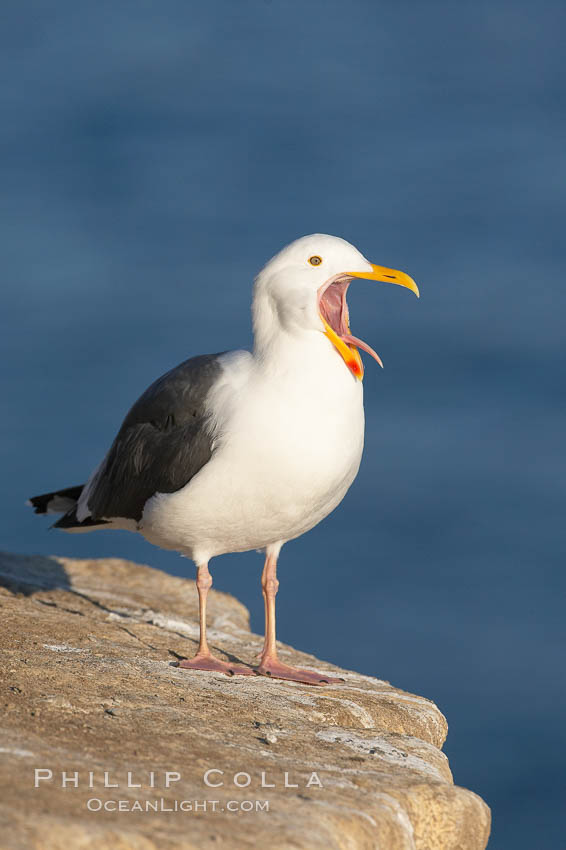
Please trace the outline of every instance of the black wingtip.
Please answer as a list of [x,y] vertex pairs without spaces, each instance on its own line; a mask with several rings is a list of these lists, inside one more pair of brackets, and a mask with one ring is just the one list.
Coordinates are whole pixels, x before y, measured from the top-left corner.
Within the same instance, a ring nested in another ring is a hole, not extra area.
[[47,507],[49,503],[53,498],[55,494],[51,493],[32,497],[26,501],[26,505],[32,507],[36,514],[43,514],[47,513]]
[[32,497],[27,501],[27,505],[33,507],[35,513],[38,514],[54,513],[67,511],[73,504],[77,502],[85,485],[83,484]]
[[52,528],[65,529],[74,529],[93,527],[109,524],[108,521],[100,519],[93,519],[91,516],[81,521],[78,520],[75,508],[64,515],[56,522],[51,526]]

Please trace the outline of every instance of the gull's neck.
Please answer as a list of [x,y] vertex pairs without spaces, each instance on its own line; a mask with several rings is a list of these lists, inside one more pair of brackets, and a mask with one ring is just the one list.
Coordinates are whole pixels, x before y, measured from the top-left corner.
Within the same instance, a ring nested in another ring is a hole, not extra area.
[[272,300],[267,292],[256,282],[252,310],[254,338],[253,356],[259,370],[273,379],[296,381],[299,374],[306,384],[334,381],[350,383],[352,379],[339,356],[323,333],[313,329],[307,329],[291,324],[287,328],[283,325]]
[[254,340],[253,354],[256,358],[260,359],[268,354],[277,335],[279,322],[276,316],[274,307],[268,294],[261,285],[261,277],[258,277],[255,282],[253,299],[252,304],[252,321]]

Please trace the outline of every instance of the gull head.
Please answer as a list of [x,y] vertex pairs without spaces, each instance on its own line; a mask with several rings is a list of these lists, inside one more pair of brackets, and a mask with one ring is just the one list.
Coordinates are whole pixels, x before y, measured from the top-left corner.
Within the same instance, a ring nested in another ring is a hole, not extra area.
[[254,299],[254,329],[256,338],[264,336],[267,329],[275,326],[291,335],[303,332],[318,332],[325,335],[354,376],[361,380],[363,376],[363,367],[358,348],[364,350],[382,366],[380,357],[368,344],[351,334],[346,294],[352,279],[359,278],[401,285],[420,295],[416,283],[405,273],[369,262],[355,247],[342,238],[324,234],[313,234],[296,240],[284,248],[265,265],[255,280]]

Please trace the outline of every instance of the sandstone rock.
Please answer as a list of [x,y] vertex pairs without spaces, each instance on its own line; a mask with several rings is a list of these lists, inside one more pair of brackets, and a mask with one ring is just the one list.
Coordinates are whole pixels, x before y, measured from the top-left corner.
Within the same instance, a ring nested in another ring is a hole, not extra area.
[[[3,555],[0,560],[0,600],[3,628],[0,821],[2,847],[11,850],[184,850],[216,848],[295,848],[411,850],[483,850],[489,834],[489,809],[477,795],[453,785],[447,759],[441,751],[447,728],[443,715],[430,700],[398,690],[386,682],[346,671],[282,645],[281,657],[288,662],[340,674],[346,682],[321,688],[257,677],[234,677],[176,669],[175,660],[194,654],[198,633],[195,583],[122,560],[72,560],[56,557]],[[212,590],[209,603],[209,642],[224,657],[252,664],[263,642],[249,631],[248,610],[233,597]]]

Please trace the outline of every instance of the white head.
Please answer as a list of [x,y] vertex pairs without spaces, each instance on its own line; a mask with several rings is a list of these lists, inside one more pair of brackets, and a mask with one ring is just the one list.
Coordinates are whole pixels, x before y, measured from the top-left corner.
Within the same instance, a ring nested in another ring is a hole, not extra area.
[[343,239],[325,234],[316,234],[300,238],[285,247],[264,266],[255,281],[253,311],[256,350],[264,348],[276,334],[283,332],[293,335],[320,333],[326,335],[355,376],[361,380],[363,369],[357,349],[362,348],[380,362],[378,355],[365,343],[350,334],[346,292],[353,278],[364,278],[399,284],[411,288],[418,296],[418,290],[413,280],[402,272],[371,264],[353,245]]

